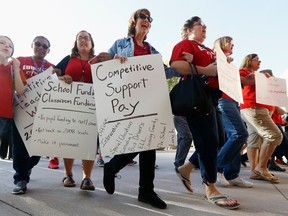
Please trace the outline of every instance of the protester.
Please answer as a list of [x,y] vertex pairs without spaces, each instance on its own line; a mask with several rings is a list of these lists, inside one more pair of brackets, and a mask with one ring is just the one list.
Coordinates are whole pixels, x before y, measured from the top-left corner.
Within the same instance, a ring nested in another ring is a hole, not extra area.
[[[95,63],[97,62],[97,58],[95,58],[94,51],[94,42],[92,37],[90,33],[82,29],[76,36],[72,50],[71,49],[71,54],[65,57],[55,66],[55,71],[63,75],[59,79],[64,81],[70,85],[73,81],[88,83],[92,83],[92,79],[91,68],[89,61],[94,58]],[[94,160],[82,160],[83,177],[80,185],[80,189],[85,190],[95,190],[95,187],[91,179],[91,176],[94,164]],[[67,158],[63,158],[65,170],[65,176],[63,180],[64,187],[75,187],[76,185],[73,176],[73,170],[74,159]]]
[[[104,164],[104,173],[103,184],[108,194],[113,194],[115,190],[115,175],[139,154],[139,165],[140,173],[139,188],[138,201],[147,203],[154,207],[162,209],[166,208],[166,203],[155,193],[154,188],[155,167],[156,155],[156,150],[147,150],[147,151],[123,154],[114,156],[109,162]],[[158,53],[153,46],[146,41],[147,35],[150,30],[152,21],[151,12],[147,9],[139,9],[134,12],[129,20],[128,31],[128,37],[116,41],[108,51],[113,57],[119,58],[123,61],[127,60],[125,57],[155,54]],[[166,67],[166,71],[171,69]]]
[[[277,145],[281,143],[283,136],[279,129],[273,121],[271,117],[276,107],[270,105],[260,104],[256,102],[255,74],[259,68],[261,63],[259,59],[258,55],[253,53],[248,55],[244,58],[240,67],[240,73],[241,79],[244,85],[243,90],[243,95],[244,103],[240,105],[241,113],[242,117],[246,123],[249,136],[247,142],[247,152],[250,164],[250,178],[257,180],[264,180],[269,181],[272,183],[278,183],[280,182],[278,178],[270,173],[267,167],[268,162],[274,151]],[[271,76],[267,73],[264,74],[268,77]]]
[[[240,110],[238,102],[234,101],[233,99],[223,92],[222,96],[219,100],[219,105],[218,106],[222,114],[222,118],[224,126],[226,133],[227,141],[223,146],[218,154],[217,159],[217,168],[218,174],[217,181],[220,185],[225,186],[233,186],[244,187],[249,188],[253,186],[253,183],[246,181],[239,176],[241,165],[241,152],[242,148],[248,137],[248,133],[241,117]],[[226,36],[217,39],[215,42],[215,46],[213,47],[219,46],[224,53],[227,57],[228,64],[233,61],[232,55],[234,46],[232,37]]]
[[[16,194],[24,194],[27,189],[27,185],[30,179],[30,175],[33,167],[39,162],[41,156],[34,156],[30,157],[28,153],[24,143],[15,124],[13,124],[13,146],[12,150],[13,160],[13,167],[15,171],[14,178],[14,183],[16,186],[11,193]],[[46,55],[50,52],[50,42],[46,37],[42,36],[36,36],[32,42],[31,47],[33,49],[34,55],[25,57],[17,57],[20,63],[20,67],[21,77],[24,83],[26,83],[26,80],[31,77],[36,76],[52,66],[53,67],[54,65],[45,59]]]
[[[217,151],[219,143],[219,135],[216,114],[216,107],[214,102],[210,114],[196,115],[189,113],[186,117],[187,121],[192,134],[195,147],[199,157],[200,168],[202,180],[205,185],[206,196],[206,200],[224,208],[231,209],[238,208],[239,204],[235,199],[230,198],[219,191],[215,184],[217,176],[216,162],[217,158]],[[182,54],[183,51],[193,54],[193,59],[192,63],[197,67],[199,74],[208,76],[209,88],[208,94],[212,97],[213,100],[218,101],[221,92],[219,90],[217,77],[217,68],[215,64],[215,53],[210,49],[203,45],[203,43],[206,37],[206,26],[202,21],[200,17],[195,16],[186,21],[182,29],[182,36],[183,40],[174,46],[170,62],[171,67],[182,75],[190,75],[192,66],[183,59]],[[190,180],[190,174],[193,167],[192,167],[191,157],[188,162],[176,169],[177,174],[186,187],[190,191],[192,191]]]

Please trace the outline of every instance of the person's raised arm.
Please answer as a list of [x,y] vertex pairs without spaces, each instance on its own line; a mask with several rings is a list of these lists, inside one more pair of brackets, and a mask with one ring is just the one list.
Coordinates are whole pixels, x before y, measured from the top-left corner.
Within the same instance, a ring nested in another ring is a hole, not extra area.
[[25,88],[25,86],[21,78],[20,71],[20,61],[18,59],[10,57],[12,58],[12,64],[13,62],[12,69],[14,71],[12,71],[14,75],[14,83],[15,89],[18,94],[22,94],[24,92]]

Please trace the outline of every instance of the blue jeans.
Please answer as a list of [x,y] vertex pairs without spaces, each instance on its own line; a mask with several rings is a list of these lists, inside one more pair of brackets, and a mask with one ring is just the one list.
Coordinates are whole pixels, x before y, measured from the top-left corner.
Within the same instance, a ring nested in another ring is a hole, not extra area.
[[[207,115],[195,115],[191,114],[187,115],[187,121],[192,134],[195,147],[197,154],[198,152],[198,157],[201,175],[202,179],[204,183],[215,183],[217,178],[217,171],[216,167],[217,159],[217,150],[219,142],[218,132],[218,128],[216,116],[216,111],[215,106],[213,106],[211,114]],[[189,159],[190,163],[193,163],[194,157],[191,156]]]
[[184,164],[189,151],[193,140],[192,135],[187,122],[186,117],[182,116],[174,116],[174,124],[177,131],[177,146],[175,158],[175,162],[174,163],[175,167],[178,167]]
[[16,184],[20,181],[25,181],[29,182],[30,178],[31,170],[35,165],[37,165],[40,159],[40,156],[34,156],[30,157],[24,144],[16,126],[14,122],[13,125],[13,140],[12,151],[13,163],[13,167],[15,171],[14,178],[14,184]]
[[224,175],[227,180],[234,179],[239,176],[241,165],[241,150],[248,137],[248,133],[244,123],[241,117],[239,108],[238,103],[230,99],[220,98],[218,107],[222,113],[222,117],[223,123],[226,133],[227,140],[221,150],[218,154],[217,161],[217,171],[223,173],[224,171]]

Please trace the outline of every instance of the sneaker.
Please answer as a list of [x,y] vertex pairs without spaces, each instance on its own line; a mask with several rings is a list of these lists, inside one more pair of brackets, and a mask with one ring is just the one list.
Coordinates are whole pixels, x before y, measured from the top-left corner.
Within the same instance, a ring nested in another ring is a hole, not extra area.
[[94,191],[95,189],[94,185],[93,184],[93,183],[90,178],[84,178],[81,183],[80,188],[80,189],[85,190],[89,190]]
[[17,186],[13,189],[12,194],[17,195],[25,194],[26,190],[27,190],[27,186],[28,182],[26,181],[20,181],[15,185]]
[[142,202],[147,203],[156,208],[163,209],[165,209],[167,206],[165,202],[153,191],[154,192],[148,193],[139,193],[138,197],[138,201]]
[[64,185],[64,187],[75,187],[76,186],[75,182],[73,178],[73,177],[72,173],[71,175],[66,175],[68,176],[64,177],[62,181]]
[[221,173],[217,172],[217,183],[222,186],[224,187],[228,187],[230,184],[226,179],[223,173]]
[[104,167],[103,184],[105,189],[107,193],[112,194],[114,193],[115,189],[115,173],[113,173],[111,169],[111,165],[108,161],[108,163],[106,163],[105,162]]
[[243,179],[238,176],[239,177],[234,178],[236,179],[228,180],[228,181],[230,185],[235,186],[246,188],[250,188],[253,187],[253,183],[250,182]]
[[285,172],[286,170],[286,169],[281,167],[274,162],[270,162],[268,166],[268,168],[270,171],[274,171]]
[[104,167],[104,161],[101,159],[97,160],[96,162],[99,168],[100,167]]
[[55,157],[49,161],[48,168],[53,169],[58,169],[59,167],[59,161],[57,157]]

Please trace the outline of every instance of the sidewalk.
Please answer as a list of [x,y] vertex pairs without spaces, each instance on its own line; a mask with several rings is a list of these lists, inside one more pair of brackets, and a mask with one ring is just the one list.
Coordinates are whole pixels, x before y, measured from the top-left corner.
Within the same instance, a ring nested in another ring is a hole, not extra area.
[[[62,184],[62,179],[64,175],[63,161],[60,158],[60,169],[56,170],[47,169],[48,159],[42,158],[37,166],[33,169],[30,182],[28,185],[28,191],[23,195],[12,195],[11,192],[13,188],[13,174],[12,161],[4,160],[0,160],[0,216],[25,216],[29,215],[38,216],[75,216],[79,215],[92,216],[144,216],[157,215],[174,216],[199,215],[203,216],[230,215],[260,216],[288,215],[288,170],[286,173],[274,172],[280,179],[281,183],[276,185],[263,181],[255,181],[251,180],[254,184],[254,188],[247,189],[233,187],[227,188],[220,188],[222,192],[238,200],[241,205],[239,209],[235,210],[226,210],[204,200],[204,190],[198,170],[192,171],[192,183],[194,194],[188,193],[176,175],[174,169],[174,161],[175,151],[171,150],[169,151],[157,151],[157,160],[156,162],[159,167],[156,171],[155,183],[155,190],[166,202],[168,206],[167,209],[159,210],[148,205],[137,201],[139,176],[139,164],[132,167],[128,166],[120,171],[121,179],[115,179],[116,187],[115,193],[112,195],[107,194],[102,184],[103,170],[95,164],[92,177],[96,190],[92,192],[82,191],[79,189],[82,176],[81,161],[75,159],[74,172],[74,178],[77,184],[75,188],[65,188]],[[247,180],[249,179],[249,168],[242,168],[241,177]],[[104,158],[107,163],[110,158]]]

